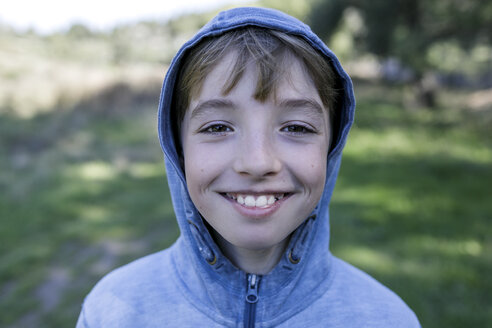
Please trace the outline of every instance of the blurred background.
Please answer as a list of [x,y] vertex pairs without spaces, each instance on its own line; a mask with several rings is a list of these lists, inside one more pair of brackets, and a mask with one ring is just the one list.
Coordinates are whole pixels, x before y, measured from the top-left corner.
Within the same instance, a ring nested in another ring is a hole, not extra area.
[[331,208],[332,253],[365,270],[400,295],[416,313],[424,327],[484,327],[492,325],[492,147],[492,1],[348,0],[179,1],[179,5],[142,0],[129,6],[125,1],[39,2],[19,0],[0,7],[0,327],[74,327],[85,295],[105,273],[134,259],[169,246],[179,235],[168,193],[164,166],[156,130],[156,113],[160,87],[168,65],[176,50],[219,10],[245,4],[278,8],[309,23],[336,53],[354,81],[358,103],[355,124],[349,138]]

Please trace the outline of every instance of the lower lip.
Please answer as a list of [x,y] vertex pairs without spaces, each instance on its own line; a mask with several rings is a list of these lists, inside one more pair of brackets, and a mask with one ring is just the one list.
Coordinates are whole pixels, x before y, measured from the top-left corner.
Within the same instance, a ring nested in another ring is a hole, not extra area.
[[235,200],[223,195],[224,198],[231,202],[234,208],[243,216],[250,218],[259,220],[260,219],[264,219],[269,217],[275,213],[280,207],[291,195],[286,195],[281,199],[276,201],[271,205],[267,207],[263,208],[257,207],[249,207],[240,204]]

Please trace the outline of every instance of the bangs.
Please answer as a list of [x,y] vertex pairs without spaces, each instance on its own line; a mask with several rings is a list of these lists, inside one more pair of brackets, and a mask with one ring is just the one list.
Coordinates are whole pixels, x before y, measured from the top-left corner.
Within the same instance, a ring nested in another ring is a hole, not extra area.
[[257,74],[257,78],[256,87],[253,95],[254,99],[263,102],[267,100],[276,89],[279,82],[285,73],[285,66],[284,64],[288,49],[277,40],[272,38],[271,35],[262,30],[253,31],[251,28],[244,32],[237,41],[240,46],[233,47],[230,51],[236,54],[236,60],[231,72],[222,89],[223,95],[226,95],[233,90],[241,79],[246,68],[251,63],[255,63]]

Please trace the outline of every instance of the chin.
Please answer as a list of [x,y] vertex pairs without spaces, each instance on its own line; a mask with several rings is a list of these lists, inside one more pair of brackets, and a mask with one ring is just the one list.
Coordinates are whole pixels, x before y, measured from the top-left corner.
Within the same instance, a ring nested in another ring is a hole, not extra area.
[[237,247],[252,250],[256,250],[256,251],[269,249],[285,241],[288,236],[284,237],[274,236],[270,234],[266,234],[262,233],[263,234],[256,234],[248,236],[241,236],[241,238],[236,238],[231,244]]

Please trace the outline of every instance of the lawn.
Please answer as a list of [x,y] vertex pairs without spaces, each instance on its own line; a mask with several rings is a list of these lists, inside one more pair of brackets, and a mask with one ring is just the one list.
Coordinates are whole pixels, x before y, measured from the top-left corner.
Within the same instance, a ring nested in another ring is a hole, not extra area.
[[[0,116],[0,305],[0,327],[74,327],[83,298],[93,285],[108,271],[134,259],[169,246],[179,236],[168,192],[161,151],[157,141],[155,103],[132,102],[122,106],[111,106],[103,111],[96,105],[49,111],[31,118],[20,118],[6,112]],[[360,83],[355,86],[358,99],[356,122],[348,141],[331,208],[332,252],[368,272],[400,295],[415,311],[424,327],[484,327],[492,321],[492,228],[490,221],[492,214],[492,133],[488,127],[491,118],[450,106],[432,110],[424,109],[404,110],[402,103],[402,89]]]

